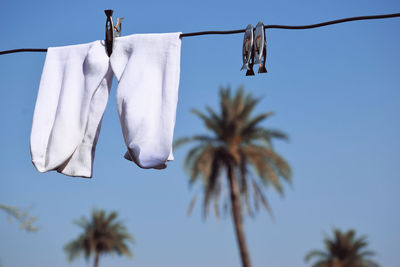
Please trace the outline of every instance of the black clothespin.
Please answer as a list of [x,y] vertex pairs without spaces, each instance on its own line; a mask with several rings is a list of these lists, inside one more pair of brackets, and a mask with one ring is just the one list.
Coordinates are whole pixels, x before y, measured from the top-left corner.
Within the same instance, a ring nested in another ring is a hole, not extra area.
[[112,17],[113,13],[113,10],[104,10],[105,13],[107,17],[106,23],[105,38],[105,46],[107,53],[110,58],[111,55],[113,50],[114,38],[116,37],[120,37],[121,31],[121,26],[122,20],[125,18],[117,18],[117,22],[115,26],[113,25],[113,21]]
[[261,21],[256,25],[255,34],[255,40],[254,44],[255,58],[254,64],[259,64],[259,68],[258,73],[267,73],[266,66],[265,68],[266,58],[266,38],[265,34],[264,25]]
[[243,45],[242,49],[243,65],[241,69],[242,70],[247,69],[246,76],[250,76],[254,75],[253,67],[254,61],[254,51],[253,47],[254,43],[254,30],[253,25],[249,24],[246,29],[244,37]]
[[113,13],[113,10],[104,10],[105,13],[107,17],[106,23],[105,38],[105,45],[108,56],[110,57],[112,53],[114,40],[114,29],[112,17]]

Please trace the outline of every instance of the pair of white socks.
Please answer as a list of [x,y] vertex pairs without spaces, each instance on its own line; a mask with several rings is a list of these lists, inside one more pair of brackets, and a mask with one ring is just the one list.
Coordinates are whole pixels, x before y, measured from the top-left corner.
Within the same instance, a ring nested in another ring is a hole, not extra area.
[[165,169],[167,160],[173,160],[172,151],[172,142],[178,96],[180,65],[180,50],[181,46],[180,33],[169,33],[167,34],[138,34],[116,38],[111,57],[107,56],[103,41],[48,49],[41,80],[34,113],[31,135],[31,150],[32,162],[39,172],[54,170],[69,176],[91,177],[96,144],[99,135],[103,114],[107,103],[114,73],[118,81],[117,96],[117,107],[123,135],[127,148],[125,158],[136,163],[140,168]]

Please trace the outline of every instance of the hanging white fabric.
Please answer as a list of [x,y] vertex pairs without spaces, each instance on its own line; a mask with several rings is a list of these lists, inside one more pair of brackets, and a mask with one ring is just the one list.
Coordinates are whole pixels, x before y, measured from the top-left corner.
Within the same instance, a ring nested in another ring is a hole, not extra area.
[[96,145],[100,131],[102,118],[110,91],[113,73],[118,80],[117,95],[117,107],[123,135],[127,148],[125,158],[136,163],[139,167],[162,169],[166,167],[166,162],[173,159],[172,152],[172,142],[178,96],[180,65],[180,52],[181,44],[180,33],[169,33],[167,34],[138,34],[116,38],[112,55],[108,59],[103,41],[97,41],[86,44],[49,48],[43,70],[34,113],[31,135],[31,151],[32,161],[38,171],[43,172],[54,170],[69,176],[91,177]]

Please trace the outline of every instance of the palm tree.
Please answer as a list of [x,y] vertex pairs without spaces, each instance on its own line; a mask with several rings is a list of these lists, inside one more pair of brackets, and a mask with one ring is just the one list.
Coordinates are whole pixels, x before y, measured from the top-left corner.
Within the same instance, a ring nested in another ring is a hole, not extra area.
[[[282,139],[288,139],[282,131],[267,129],[259,124],[274,113],[264,113],[254,116],[250,115],[259,102],[258,98],[253,98],[251,94],[245,94],[244,89],[240,88],[236,91],[235,95],[231,95],[231,89],[227,88],[220,88],[220,111],[218,115],[210,106],[206,107],[207,115],[197,110],[191,111],[202,119],[207,129],[211,131],[213,135],[197,135],[176,140],[174,144],[174,148],[193,141],[197,144],[189,150],[185,159],[185,166],[190,175],[190,186],[198,180],[202,181],[204,195],[203,210],[203,215],[206,219],[210,203],[213,202],[216,217],[219,217],[220,204],[219,200],[221,195],[225,195],[222,206],[225,213],[230,205],[242,263],[243,267],[251,267],[250,258],[245,239],[243,227],[242,208],[246,208],[247,213],[251,216],[258,210],[260,205],[270,212],[270,208],[261,187],[271,184],[279,193],[283,193],[280,177],[290,182],[291,170],[285,160],[274,151],[271,142],[273,138]],[[189,206],[188,214],[190,213],[197,198],[196,194]]]
[[356,239],[356,234],[354,230],[350,230],[344,233],[337,229],[334,229],[334,235],[333,239],[327,236],[324,238],[324,242],[326,251],[314,250],[308,253],[305,258],[305,262],[313,258],[317,258],[317,261],[311,267],[379,267],[378,263],[366,258],[375,255],[375,253],[371,251],[365,250],[369,243],[366,240],[366,236],[362,236]]
[[0,204],[0,210],[4,211],[8,216],[8,219],[11,224],[14,218],[16,220],[20,222],[20,228],[27,231],[28,232],[35,232],[39,230],[39,227],[38,227],[33,224],[37,221],[37,217],[29,215],[28,211],[22,209],[15,206],[11,206],[3,204]]
[[75,222],[78,226],[82,227],[84,231],[78,238],[68,243],[64,248],[70,261],[80,256],[83,251],[86,259],[87,259],[94,253],[94,267],[97,267],[99,263],[99,259],[101,255],[117,253],[119,255],[124,255],[129,257],[133,257],[126,242],[129,241],[133,243],[134,241],[133,237],[129,234],[121,222],[115,220],[117,216],[117,212],[112,212],[107,215],[104,210],[93,210],[91,220],[89,220],[84,217]]

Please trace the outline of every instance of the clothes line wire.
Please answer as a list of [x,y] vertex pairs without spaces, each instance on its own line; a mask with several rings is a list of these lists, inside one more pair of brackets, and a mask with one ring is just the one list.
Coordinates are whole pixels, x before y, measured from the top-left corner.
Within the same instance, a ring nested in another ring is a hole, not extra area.
[[[346,18],[329,21],[319,23],[315,24],[295,26],[283,25],[264,25],[264,29],[289,29],[293,30],[298,29],[309,29],[327,26],[330,25],[348,22],[353,21],[363,20],[384,19],[398,17],[400,17],[400,13],[393,13],[391,14],[376,15],[366,16],[362,16]],[[188,33],[184,33],[180,35],[181,38],[188,37],[204,35],[218,35],[231,34],[244,33],[246,29],[238,29],[240,30],[220,31],[205,31]],[[25,48],[20,49],[16,49],[10,50],[0,51],[0,55],[22,52],[47,52],[47,49]]]

